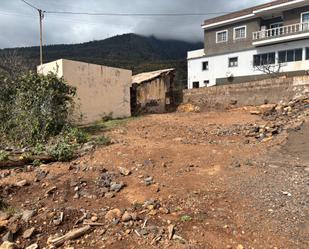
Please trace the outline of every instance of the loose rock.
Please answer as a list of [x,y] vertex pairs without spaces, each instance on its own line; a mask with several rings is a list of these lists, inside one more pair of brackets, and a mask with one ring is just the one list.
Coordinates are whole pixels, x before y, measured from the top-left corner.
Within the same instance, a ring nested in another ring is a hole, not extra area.
[[22,236],[24,239],[28,239],[29,238],[34,234],[35,230],[35,228],[33,227],[29,229],[28,229],[25,231],[24,232]]
[[120,209],[116,208],[114,209],[113,209],[107,212],[105,216],[105,219],[109,221],[113,221],[115,219],[120,219],[122,217],[122,213]]

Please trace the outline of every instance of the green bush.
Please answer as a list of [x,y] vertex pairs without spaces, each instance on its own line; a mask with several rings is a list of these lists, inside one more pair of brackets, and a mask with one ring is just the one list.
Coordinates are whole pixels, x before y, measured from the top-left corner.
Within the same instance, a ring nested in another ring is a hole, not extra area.
[[101,136],[100,136],[95,139],[95,143],[98,145],[103,145],[105,146],[111,144],[111,141],[109,137]]
[[72,145],[65,141],[61,140],[60,140],[49,149],[49,153],[55,160],[60,161],[65,161],[63,162],[69,161],[74,158],[75,152],[75,146]]
[[0,161],[4,161],[8,160],[9,156],[9,153],[5,151],[1,150],[0,151]]
[[89,135],[80,129],[75,127],[71,127],[67,129],[63,132],[65,133],[64,136],[71,142],[80,144],[88,142],[89,138]]
[[[2,135],[16,144],[25,145],[34,145],[38,143],[46,143],[50,137],[58,135],[68,123],[71,111],[74,106],[73,98],[75,94],[76,89],[66,84],[63,79],[59,79],[56,75],[51,73],[46,76],[36,74],[36,73],[29,72],[20,76],[13,82],[4,76],[0,77],[0,117],[2,122],[0,124],[0,131]],[[9,86],[8,81],[11,81],[12,86]]]

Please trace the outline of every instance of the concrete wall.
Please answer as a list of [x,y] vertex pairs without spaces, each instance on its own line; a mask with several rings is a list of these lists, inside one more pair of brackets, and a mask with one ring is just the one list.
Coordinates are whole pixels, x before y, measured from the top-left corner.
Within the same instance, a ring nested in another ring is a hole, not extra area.
[[202,110],[221,109],[231,106],[231,103],[237,103],[236,106],[259,105],[263,104],[267,101],[269,103],[277,103],[280,101],[288,101],[296,96],[303,95],[309,96],[309,76],[298,76],[296,77],[292,77],[286,78],[284,77],[276,79],[269,79],[260,81],[229,85],[209,87],[187,90],[184,91],[184,103],[191,103],[200,106]]
[[[188,88],[191,89],[194,81],[198,81],[201,87],[205,86],[204,81],[209,80],[210,84],[207,86],[212,86],[216,84],[218,79],[227,78],[227,74],[231,74],[235,77],[248,76],[254,76],[264,74],[258,70],[253,67],[253,57],[255,54],[259,54],[271,52],[276,52],[276,58],[278,58],[278,51],[296,48],[303,48],[303,61],[284,63],[281,70],[283,72],[289,72],[296,71],[309,70],[309,60],[306,60],[306,47],[309,47],[309,39],[304,40],[273,45],[271,46],[259,47],[252,49],[239,52],[233,52],[219,55],[211,56],[206,56],[195,58],[188,59]],[[228,67],[228,59],[231,57],[238,57],[238,67]],[[205,71],[202,70],[202,61],[208,61],[209,66],[209,70]]]
[[131,116],[130,105],[130,92],[132,73],[131,71],[122,69],[108,67],[69,60],[60,60],[53,62],[42,65],[42,68],[38,67],[38,72],[40,73],[46,74],[51,71],[57,73],[59,77],[63,77],[68,84],[77,88],[77,94],[76,101],[83,116],[81,123],[90,123],[102,119],[103,117],[110,116],[113,118],[122,118]]
[[301,13],[308,12],[309,12],[309,6],[305,6],[305,7],[294,9],[287,11],[283,12],[283,25],[287,25],[296,24],[301,22]]
[[[237,23],[217,28],[210,30],[205,30],[204,33],[205,39],[204,37],[205,45],[205,54],[208,56],[225,53],[232,51],[239,51],[247,49],[253,48],[252,41],[252,33],[256,31],[260,30],[260,18],[251,20]],[[246,38],[242,39],[234,40],[234,28],[241,26],[246,26]],[[216,32],[224,30],[228,30],[228,41],[221,43],[216,43]]]

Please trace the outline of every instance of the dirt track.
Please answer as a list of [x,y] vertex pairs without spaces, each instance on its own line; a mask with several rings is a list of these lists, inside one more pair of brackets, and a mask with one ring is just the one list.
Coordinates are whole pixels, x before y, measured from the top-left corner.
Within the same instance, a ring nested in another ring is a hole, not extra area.
[[[47,177],[38,182],[34,181],[36,171],[24,172],[16,170],[12,175],[0,181],[2,186],[27,178],[31,185],[19,189],[1,190],[8,203],[16,209],[35,209],[37,213],[29,224],[21,224],[21,230],[35,226],[38,236],[27,240],[20,238],[20,245],[24,246],[36,242],[44,246],[49,236],[72,229],[76,220],[82,215],[81,209],[85,209],[99,217],[99,222],[106,222],[106,226],[98,228],[93,232],[77,241],[70,242],[74,248],[196,248],[214,248],[218,249],[231,248],[309,249],[308,237],[309,231],[308,194],[309,158],[308,125],[303,126],[302,131],[292,132],[286,144],[286,133],[281,134],[269,142],[262,143],[254,138],[248,138],[241,133],[241,127],[253,123],[266,123],[258,116],[251,115],[248,111],[241,109],[232,111],[194,114],[182,113],[148,116],[131,121],[125,126],[110,131],[109,136],[115,141],[114,145],[99,149],[69,164],[55,164],[41,167],[49,173]],[[140,227],[147,218],[147,226],[155,229],[164,228],[165,232],[161,239],[154,241],[156,232],[152,232],[150,228],[147,235],[139,237],[132,227],[137,225],[120,223],[110,224],[103,219],[107,210],[115,208],[132,210],[133,204],[142,203],[151,199],[157,200],[168,212],[157,210],[150,212],[138,211],[143,217]],[[123,181],[126,186],[114,198],[100,197],[95,181],[103,168],[114,173],[116,181]],[[166,230],[169,223],[175,224],[175,233],[183,238],[185,242],[167,239]],[[51,223],[51,217],[60,211],[64,211],[64,221],[58,227]],[[120,177],[118,167],[124,167],[131,170],[133,174]],[[76,184],[82,189],[84,195],[77,199],[73,198]],[[45,196],[46,190],[55,185],[58,189],[51,195]],[[153,177],[153,183],[147,187],[143,181],[148,177]]]

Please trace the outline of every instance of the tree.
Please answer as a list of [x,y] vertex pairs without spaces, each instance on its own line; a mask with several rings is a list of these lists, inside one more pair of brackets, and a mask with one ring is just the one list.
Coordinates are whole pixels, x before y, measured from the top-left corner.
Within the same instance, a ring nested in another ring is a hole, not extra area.
[[283,66],[281,62],[276,63],[278,64],[264,63],[260,65],[256,65],[254,66],[255,70],[259,71],[271,77],[269,78],[278,78],[281,72],[282,66]]
[[6,74],[11,78],[16,80],[17,76],[24,72],[28,71],[29,69],[25,60],[22,56],[18,54],[17,50],[13,49],[14,50],[9,50],[1,54],[0,55],[0,73],[1,71]]

